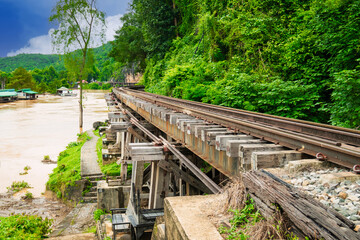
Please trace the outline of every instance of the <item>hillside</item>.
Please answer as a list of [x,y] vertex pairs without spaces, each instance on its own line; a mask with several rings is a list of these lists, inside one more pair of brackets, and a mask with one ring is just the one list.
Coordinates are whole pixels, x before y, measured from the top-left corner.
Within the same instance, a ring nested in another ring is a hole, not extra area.
[[[0,58],[0,71],[11,72],[15,70],[16,68],[21,67],[25,68],[26,70],[43,69],[52,65],[55,69],[57,71],[65,70],[64,63],[61,57],[63,55],[51,54],[47,55],[41,54],[20,54],[13,57],[8,57]],[[104,63],[108,58],[107,56],[112,46],[108,43],[100,47],[94,49],[94,54],[96,62],[97,67],[101,70]]]
[[135,0],[131,6],[131,11],[123,17],[123,28],[115,35],[114,48],[110,54],[118,61],[130,63],[136,59],[140,64],[137,68],[144,72],[142,81],[148,92],[242,109],[354,128],[360,128],[360,76],[359,65],[360,53],[359,49],[360,35],[358,28],[360,21],[360,0],[341,1],[335,0],[320,1],[314,0],[269,0],[259,1],[217,0],[173,0]]

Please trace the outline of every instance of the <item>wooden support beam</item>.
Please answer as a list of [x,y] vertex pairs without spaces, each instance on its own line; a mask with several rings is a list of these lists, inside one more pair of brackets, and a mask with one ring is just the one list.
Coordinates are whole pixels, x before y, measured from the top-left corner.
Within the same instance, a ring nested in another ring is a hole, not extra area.
[[281,209],[282,215],[286,217],[285,221],[289,221],[291,225],[295,227],[294,232],[301,239],[307,237],[311,239],[340,239],[345,240],[356,239],[360,239],[360,234],[354,232],[355,224],[342,215],[312,198],[311,196],[306,194],[294,187],[284,182],[273,175],[265,171],[251,171],[243,174],[242,180],[247,191],[255,202],[257,208],[265,218],[273,218],[277,209]]
[[286,150],[282,146],[274,144],[241,144],[239,150],[239,154],[241,163],[241,167],[246,170],[250,170],[251,168],[251,156],[253,152],[272,151],[277,151]]
[[156,170],[156,176],[154,196],[154,201],[153,208],[163,208],[164,204],[164,198],[168,196],[169,190],[170,177],[170,173],[165,170],[157,165]]
[[254,170],[265,168],[283,167],[290,161],[299,160],[303,158],[303,154],[300,152],[293,150],[286,150],[284,151],[273,151],[257,152],[253,152],[251,156],[251,169]]
[[216,136],[215,144],[216,150],[220,151],[226,151],[226,145],[227,141],[232,140],[254,140],[254,137],[247,135],[220,135]]
[[148,140],[143,136],[138,133],[134,128],[130,127],[127,129],[128,132],[132,134],[138,139],[139,139],[140,142],[148,142]]
[[157,166],[158,162],[154,161],[155,162],[151,162],[151,168],[150,185],[150,190],[148,206],[149,209],[153,209],[154,205],[155,205],[154,200],[155,202],[155,195],[156,177],[157,176],[156,174]]
[[207,188],[205,184],[188,173],[181,169],[180,168],[175,162],[168,160],[170,161],[161,161],[159,162],[159,166],[167,171],[171,172],[172,173],[176,176],[181,179],[187,183],[191,184],[194,187],[200,190],[205,193],[212,194],[212,191]]

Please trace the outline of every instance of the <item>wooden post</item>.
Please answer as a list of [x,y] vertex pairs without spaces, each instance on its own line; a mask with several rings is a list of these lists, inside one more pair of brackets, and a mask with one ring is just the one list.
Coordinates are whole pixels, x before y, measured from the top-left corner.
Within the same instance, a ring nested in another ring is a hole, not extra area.
[[156,168],[156,179],[155,186],[154,203],[153,208],[163,208],[164,204],[164,198],[168,195],[169,189],[170,175],[169,173],[158,166]]
[[148,207],[150,209],[152,209],[154,205],[155,195],[156,177],[156,172],[158,163],[157,161],[153,161],[152,163],[151,161],[151,169],[150,186],[149,202]]

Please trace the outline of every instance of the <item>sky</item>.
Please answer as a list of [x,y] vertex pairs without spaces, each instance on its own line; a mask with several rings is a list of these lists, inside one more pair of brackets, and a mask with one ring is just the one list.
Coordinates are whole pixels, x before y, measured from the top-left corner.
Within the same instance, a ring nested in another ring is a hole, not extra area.
[[[58,0],[0,0],[0,57],[13,56],[22,53],[35,53],[50,54],[54,52],[51,42],[50,34],[51,30],[58,27],[48,21],[52,9]],[[106,14],[107,29],[105,33],[106,41],[112,41],[115,31],[121,27],[120,17],[127,11],[130,0],[97,0],[97,7]]]

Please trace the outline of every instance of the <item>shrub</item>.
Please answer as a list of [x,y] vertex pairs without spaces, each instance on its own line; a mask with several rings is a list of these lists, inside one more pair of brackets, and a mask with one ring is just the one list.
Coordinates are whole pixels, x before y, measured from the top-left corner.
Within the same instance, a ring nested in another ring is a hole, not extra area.
[[30,188],[30,186],[27,182],[23,181],[14,181],[10,187],[7,187],[8,191],[10,191],[17,192],[25,188]]
[[23,199],[28,200],[33,199],[34,198],[32,193],[31,192],[27,192],[23,198]]
[[105,213],[107,212],[101,209],[96,209],[93,214],[94,216],[94,220],[100,220],[100,216],[103,215],[107,214]]
[[51,232],[51,227],[53,220],[47,218],[43,219],[39,216],[17,215],[12,215],[8,217],[0,217],[0,239],[40,239],[44,237]]
[[331,114],[331,123],[339,126],[353,128],[360,128],[360,72],[356,70],[347,70],[339,73],[335,74],[335,80],[331,87],[332,87],[333,91],[331,96],[333,101],[333,104],[330,110]]

